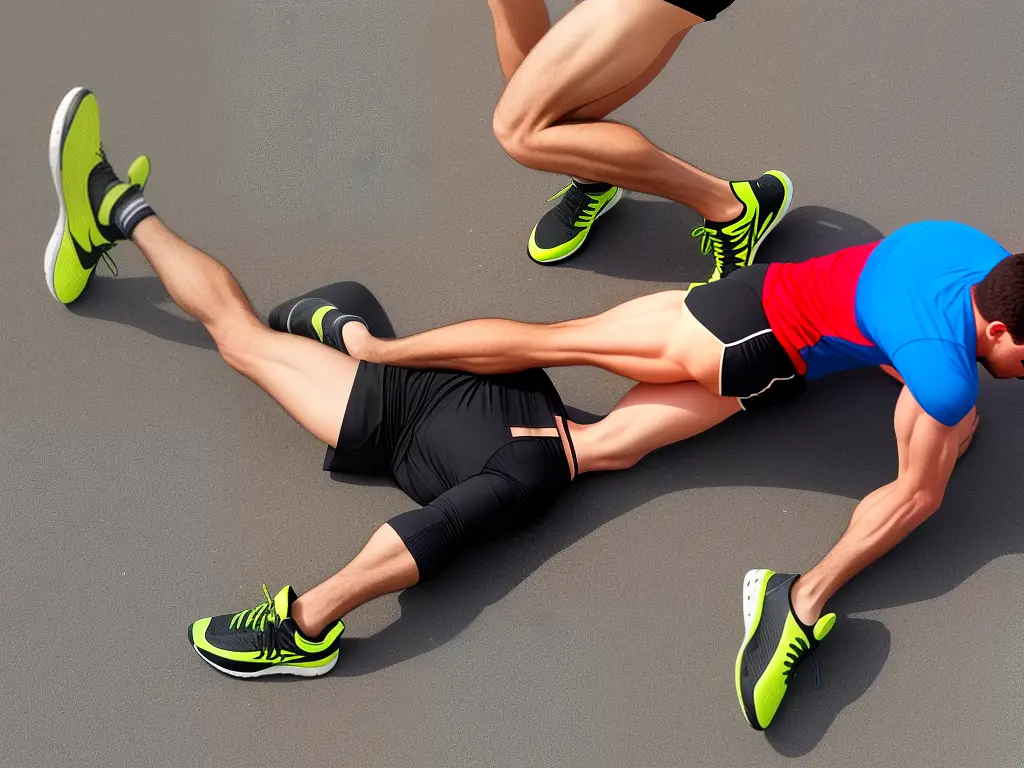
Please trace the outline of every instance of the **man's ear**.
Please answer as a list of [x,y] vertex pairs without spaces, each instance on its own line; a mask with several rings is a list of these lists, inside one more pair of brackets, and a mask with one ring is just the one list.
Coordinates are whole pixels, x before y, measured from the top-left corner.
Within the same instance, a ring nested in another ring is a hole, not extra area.
[[988,324],[986,328],[986,335],[994,341],[998,340],[1009,331],[1006,326],[1002,321],[993,321]]

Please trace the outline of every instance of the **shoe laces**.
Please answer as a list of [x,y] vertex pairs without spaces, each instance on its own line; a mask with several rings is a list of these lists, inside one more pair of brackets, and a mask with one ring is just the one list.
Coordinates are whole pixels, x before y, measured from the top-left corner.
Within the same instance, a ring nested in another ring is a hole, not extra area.
[[[113,277],[118,277],[118,268],[112,257],[108,253],[117,243],[110,243],[95,247],[98,258],[102,260]],[[105,170],[116,180],[116,175],[111,167],[102,142],[99,147],[98,156],[101,164],[106,166]]]
[[748,246],[748,240],[753,224],[752,218],[742,222],[727,226],[711,227],[707,221],[692,231],[691,236],[700,238],[700,252],[705,255],[713,255],[716,263],[716,267],[720,270],[726,266],[726,258],[730,259],[738,266],[740,262],[740,255]]
[[233,615],[228,627],[234,629],[248,629],[257,633],[257,641],[261,656],[272,658],[279,654],[278,635],[277,631],[282,621],[276,610],[273,598],[270,594],[266,584],[262,584],[262,588],[266,600],[253,608],[241,611]]
[[114,277],[118,277],[118,269],[116,264],[112,257],[108,254],[114,244],[107,244],[96,249],[100,258]]
[[554,209],[554,215],[568,228],[577,227],[581,228],[595,218],[597,205],[596,201],[588,194],[573,180],[564,188],[550,198],[548,203],[560,197],[563,198]]
[[795,675],[798,667],[809,654],[811,658],[814,670],[814,690],[818,690],[820,686],[820,676],[815,654],[809,643],[800,636],[789,644],[789,650],[786,655],[788,659],[782,663],[786,668],[783,674],[787,687]]

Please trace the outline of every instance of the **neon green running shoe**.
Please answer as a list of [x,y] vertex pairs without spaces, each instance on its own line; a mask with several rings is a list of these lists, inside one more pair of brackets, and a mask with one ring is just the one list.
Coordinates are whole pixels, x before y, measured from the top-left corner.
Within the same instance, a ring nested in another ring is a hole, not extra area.
[[74,88],[63,98],[53,120],[49,143],[49,161],[59,203],[58,220],[45,252],[44,267],[49,290],[55,298],[65,304],[75,301],[85,290],[98,262],[124,235],[112,220],[112,212],[119,201],[148,208],[139,194],[148,179],[150,168],[148,157],[140,157],[133,163],[129,173],[129,184],[122,183],[108,163],[101,143],[99,111],[95,96],[86,88]]
[[754,181],[731,182],[732,192],[745,207],[739,217],[730,222],[714,222],[705,220],[703,225],[693,230],[692,235],[700,238],[700,249],[704,255],[714,255],[715,267],[707,281],[691,283],[692,287],[719,280],[739,268],[749,266],[754,260],[761,244],[788,212],[792,202],[793,186],[788,176],[782,172],[773,170],[767,172]]
[[558,203],[543,216],[531,234],[528,245],[528,254],[533,261],[543,264],[549,264],[565,260],[576,253],[584,246],[596,220],[613,208],[622,197],[623,189],[604,183],[585,184],[572,179],[567,186],[551,197],[548,202],[561,198]]
[[777,713],[796,669],[814,650],[834,626],[837,617],[831,613],[821,617],[812,628],[805,625],[796,617],[792,609],[790,591],[797,574],[779,574],[770,570],[756,569],[748,572],[744,578],[743,599],[745,637],[736,661],[736,689],[744,716],[751,727],[760,731],[768,727]]
[[335,666],[339,655],[339,641],[345,627],[340,620],[329,625],[318,638],[307,638],[290,617],[290,608],[296,597],[290,586],[285,586],[272,599],[265,584],[263,590],[266,600],[252,609],[195,621],[189,628],[189,640],[199,655],[208,663],[220,671],[235,677],[248,678],[277,674],[288,674],[307,677],[323,676]]

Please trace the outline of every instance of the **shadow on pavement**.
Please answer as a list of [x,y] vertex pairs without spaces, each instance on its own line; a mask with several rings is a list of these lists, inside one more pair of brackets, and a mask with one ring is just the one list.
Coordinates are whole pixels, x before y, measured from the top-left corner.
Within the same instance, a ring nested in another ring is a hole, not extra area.
[[[665,201],[628,198],[619,203],[583,251],[571,259],[552,266],[565,269],[578,269],[625,279],[665,282],[703,281],[710,273],[713,265],[711,258],[700,253],[698,240],[690,236],[692,230],[703,223],[699,216],[683,206]],[[880,239],[882,235],[876,228],[856,217],[826,207],[806,206],[793,209],[760,248],[757,257],[757,262],[800,261],[847,247]]]
[[213,341],[200,323],[186,316],[175,307],[159,279],[155,276],[110,278],[99,276],[92,279],[88,289],[80,299],[68,306],[68,310],[79,316],[99,319],[137,328],[164,340],[210,350],[216,349]]

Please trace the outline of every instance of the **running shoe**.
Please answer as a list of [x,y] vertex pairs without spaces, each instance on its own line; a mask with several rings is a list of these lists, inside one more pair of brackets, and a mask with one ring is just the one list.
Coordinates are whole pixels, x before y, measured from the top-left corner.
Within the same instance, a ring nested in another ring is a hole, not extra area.
[[288,674],[307,677],[323,676],[334,667],[339,655],[339,641],[345,627],[340,620],[329,625],[318,638],[307,638],[288,614],[296,596],[290,586],[285,586],[273,598],[264,584],[265,601],[253,608],[230,614],[201,619],[189,627],[189,641],[204,660],[218,670],[234,677],[247,678],[278,674]]
[[139,193],[148,179],[150,168],[148,157],[139,157],[131,166],[128,184],[121,182],[108,162],[101,143],[99,111],[95,96],[86,88],[74,88],[63,98],[53,120],[49,143],[49,161],[59,203],[58,220],[45,252],[44,267],[49,290],[55,298],[65,304],[75,301],[85,290],[98,262],[124,236],[112,219],[114,208],[121,201],[148,208]]
[[[743,599],[745,637],[736,661],[736,689],[745,719],[756,731],[767,728],[777,713],[796,669],[810,655],[835,624],[836,616],[831,613],[823,616],[811,627],[803,624],[793,612],[790,593],[798,574],[779,574],[770,570],[758,569],[749,571],[744,578]],[[815,662],[816,682],[817,688],[817,670]]]
[[550,198],[548,202],[561,198],[558,203],[543,216],[531,234],[528,245],[528,254],[536,263],[549,264],[565,260],[579,251],[584,245],[596,220],[614,207],[624,194],[621,188],[604,183],[585,184],[571,179],[568,185]]
[[268,318],[268,325],[274,330],[303,336],[329,345],[347,354],[341,332],[344,324],[350,321],[355,321],[367,326],[366,320],[356,315],[343,313],[334,305],[323,299],[315,297],[304,297],[281,304],[273,309]]
[[772,170],[752,181],[731,182],[732,192],[745,207],[740,216],[729,222],[714,222],[705,220],[703,225],[693,230],[692,235],[700,238],[700,249],[704,255],[713,255],[716,265],[711,275],[705,283],[690,283],[692,287],[715,281],[727,276],[736,269],[748,266],[753,262],[760,246],[789,210],[792,200],[792,181],[782,172]]

